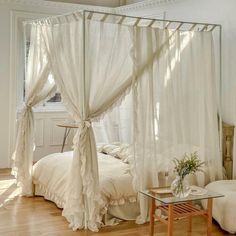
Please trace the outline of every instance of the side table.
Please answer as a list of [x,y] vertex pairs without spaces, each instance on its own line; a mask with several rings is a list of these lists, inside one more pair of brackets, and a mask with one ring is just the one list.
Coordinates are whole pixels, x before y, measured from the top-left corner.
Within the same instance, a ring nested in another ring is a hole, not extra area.
[[65,143],[68,136],[72,128],[78,128],[78,125],[73,123],[59,123],[55,125],[59,126],[57,127],[61,127],[65,128],[65,132],[64,133],[62,145],[61,152],[61,154],[64,150]]
[[[174,219],[181,218],[188,218],[188,231],[191,232],[192,228],[192,216],[202,215],[207,217],[207,236],[210,236],[212,231],[212,206],[213,198],[223,197],[223,195],[213,192],[209,191],[205,194],[201,195],[190,195],[185,198],[179,198],[175,197],[170,193],[166,193],[169,192],[162,189],[164,188],[154,188],[146,190],[140,192],[150,198],[150,236],[154,236],[154,220],[157,219],[162,223],[167,224],[168,230],[168,236],[173,236],[173,223]],[[206,198],[208,203],[206,210],[195,207],[192,202],[196,200],[202,200]],[[159,209],[161,211],[161,215],[164,213],[167,217],[167,219],[155,214],[155,209]],[[160,202],[160,205],[156,205],[156,201]]]

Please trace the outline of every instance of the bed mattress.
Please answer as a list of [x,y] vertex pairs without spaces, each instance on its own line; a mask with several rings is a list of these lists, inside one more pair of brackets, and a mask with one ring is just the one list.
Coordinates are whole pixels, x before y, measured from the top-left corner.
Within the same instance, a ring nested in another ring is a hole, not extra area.
[[[133,190],[132,183],[132,177],[129,164],[125,163],[121,160],[109,155],[101,153],[98,153],[99,176],[101,193],[103,198],[106,203],[109,213],[114,216],[126,220],[134,220],[138,214],[139,210],[136,201],[137,193]],[[65,152],[63,153],[56,153],[48,155],[37,162],[33,167],[33,182],[35,186],[35,195],[43,196],[46,199],[55,202],[59,208],[63,208],[65,201],[66,192],[65,192],[67,180],[73,156],[73,152]],[[111,220],[110,222],[107,224],[111,224]]]

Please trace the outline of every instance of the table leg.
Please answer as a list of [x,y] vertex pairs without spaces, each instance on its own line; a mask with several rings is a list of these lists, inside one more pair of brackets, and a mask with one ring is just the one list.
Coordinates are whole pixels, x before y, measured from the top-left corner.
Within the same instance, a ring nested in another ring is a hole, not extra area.
[[173,234],[173,219],[174,221],[173,216],[173,209],[174,205],[173,204],[169,204],[168,207],[168,236],[172,236]]
[[[192,230],[192,216],[189,216],[188,219],[188,232],[191,232]],[[192,205],[192,201],[190,201],[189,204]]]
[[212,230],[212,207],[213,199],[211,198],[208,199],[207,208],[207,236],[211,236]]
[[65,130],[63,140],[61,151],[61,154],[63,152],[66,140],[66,139],[70,132],[70,128],[67,128],[66,126]]
[[155,200],[156,199],[152,198],[150,200],[150,207],[149,211],[150,217],[150,236],[153,236],[154,234],[154,221],[155,207],[156,209],[155,204]]

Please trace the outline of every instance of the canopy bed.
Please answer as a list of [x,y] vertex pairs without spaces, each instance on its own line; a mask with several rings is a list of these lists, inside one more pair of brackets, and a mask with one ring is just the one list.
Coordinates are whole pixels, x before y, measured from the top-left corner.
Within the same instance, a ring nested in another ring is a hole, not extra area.
[[[16,147],[13,157],[13,173],[22,189],[22,195],[30,196],[34,195],[32,162],[33,156],[33,133],[34,127],[32,107],[47,99],[58,89],[67,110],[79,126],[73,141],[73,153],[69,154],[70,163],[64,158],[48,157],[35,166],[34,173],[34,182],[37,175],[40,179],[37,166],[45,167],[42,163],[47,159],[51,160],[51,170],[55,170],[59,159],[67,168],[65,195],[63,199],[63,214],[69,222],[73,230],[87,228],[96,232],[100,226],[104,203],[99,180],[103,178],[98,169],[98,161],[92,122],[102,119],[104,115],[122,102],[127,94],[132,94],[133,125],[132,129],[133,137],[130,144],[132,153],[129,157],[130,173],[129,180],[132,184],[135,193],[149,186],[155,186],[159,185],[157,176],[162,170],[167,171],[170,167],[171,159],[179,157],[186,152],[198,151],[199,156],[206,164],[205,174],[198,174],[196,180],[199,185],[222,178],[222,163],[220,152],[217,119],[217,105],[214,49],[212,32],[217,28],[221,29],[221,25],[150,19],[87,11],[83,11],[24,23],[26,27],[30,27],[31,32],[29,53],[26,74],[26,97],[19,124]],[[147,202],[139,195],[140,214],[136,222],[141,223],[146,221],[148,216]]]

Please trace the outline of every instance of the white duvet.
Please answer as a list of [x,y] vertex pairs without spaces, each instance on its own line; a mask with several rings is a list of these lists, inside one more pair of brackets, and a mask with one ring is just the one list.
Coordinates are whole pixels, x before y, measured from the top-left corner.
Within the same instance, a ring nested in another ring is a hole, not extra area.
[[[55,153],[47,156],[43,158],[36,163],[33,168],[33,181],[36,187],[36,195],[43,195],[47,199],[55,202],[57,206],[63,208],[65,200],[65,192],[68,175],[72,161],[73,152],[65,152],[63,153]],[[132,202],[136,202],[136,194],[132,187],[132,177],[130,173],[130,169],[129,165],[114,157],[102,153],[98,153],[99,176],[100,180],[100,187],[103,199],[106,201],[107,205],[122,205],[127,201]]]
[[[213,200],[213,209],[212,213],[215,220],[220,224],[221,228],[235,235],[236,231],[236,180],[221,180],[219,181],[215,181],[207,185],[206,188],[207,189],[220,194],[224,195],[224,197],[217,198]],[[206,209],[207,205],[205,200],[203,203],[204,208]]]

